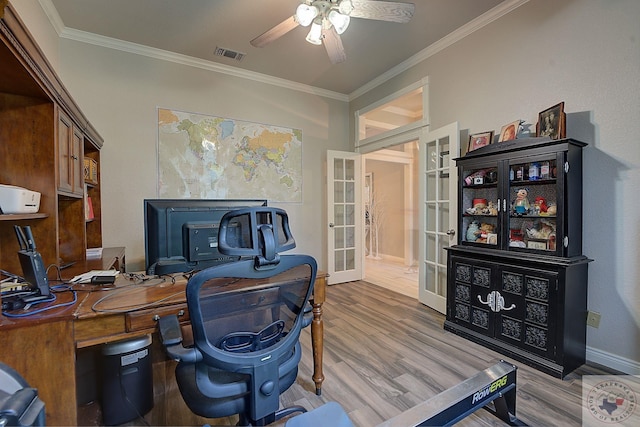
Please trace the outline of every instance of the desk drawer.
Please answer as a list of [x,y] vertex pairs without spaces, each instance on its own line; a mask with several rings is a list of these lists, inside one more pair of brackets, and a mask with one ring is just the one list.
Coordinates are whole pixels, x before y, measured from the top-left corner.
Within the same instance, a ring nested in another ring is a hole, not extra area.
[[136,311],[127,313],[125,319],[126,328],[127,332],[131,332],[157,328],[157,322],[155,318],[170,315],[177,315],[181,323],[190,321],[186,303],[185,303]]

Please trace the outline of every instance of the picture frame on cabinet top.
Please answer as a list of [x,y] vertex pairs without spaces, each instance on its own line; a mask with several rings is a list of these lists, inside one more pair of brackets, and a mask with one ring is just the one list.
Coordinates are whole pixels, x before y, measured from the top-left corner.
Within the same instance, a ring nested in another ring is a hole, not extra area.
[[469,152],[482,147],[489,145],[493,142],[494,131],[486,131],[481,133],[471,134],[469,137],[467,152]]
[[516,139],[522,120],[517,120],[502,126],[498,142],[503,142]]
[[564,102],[561,102],[540,112],[538,116],[538,121],[536,127],[536,137],[544,137],[546,136],[554,140],[561,139],[566,137],[566,115],[564,112]]

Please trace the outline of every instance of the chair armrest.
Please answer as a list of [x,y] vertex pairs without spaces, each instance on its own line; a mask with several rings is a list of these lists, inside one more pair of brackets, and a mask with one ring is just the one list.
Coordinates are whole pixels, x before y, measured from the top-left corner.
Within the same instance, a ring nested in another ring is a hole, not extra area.
[[202,354],[195,348],[190,347],[186,348],[182,344],[183,339],[179,321],[177,315],[170,315],[168,316],[163,316],[158,319],[160,337],[165,349],[166,353],[173,359],[181,362],[192,363],[202,360]]
[[182,343],[182,335],[180,326],[178,318],[176,315],[170,315],[168,316],[163,316],[158,319],[159,331],[161,340],[164,346],[171,346]]

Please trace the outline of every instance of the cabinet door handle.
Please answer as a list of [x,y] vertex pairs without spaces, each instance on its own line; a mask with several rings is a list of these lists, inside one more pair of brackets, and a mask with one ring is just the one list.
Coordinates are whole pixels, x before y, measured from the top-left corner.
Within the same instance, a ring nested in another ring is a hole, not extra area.
[[455,231],[454,229],[450,229],[446,231],[446,234],[450,236],[454,236],[455,235]]
[[483,305],[488,305],[493,312],[508,311],[517,307],[512,303],[510,307],[505,307],[505,302],[504,298],[499,291],[491,291],[487,296],[487,300],[483,301],[480,295],[478,295],[478,299]]
[[511,306],[507,308],[504,304],[505,302],[504,297],[497,291],[493,291],[497,293],[496,304],[496,310],[494,311],[498,312],[502,310],[508,311],[513,309],[516,307],[515,304],[511,304]]
[[493,312],[496,312],[495,299],[495,292],[497,291],[491,291],[487,296],[487,301],[483,301],[480,295],[478,295],[478,299],[482,304],[487,305],[490,307]]

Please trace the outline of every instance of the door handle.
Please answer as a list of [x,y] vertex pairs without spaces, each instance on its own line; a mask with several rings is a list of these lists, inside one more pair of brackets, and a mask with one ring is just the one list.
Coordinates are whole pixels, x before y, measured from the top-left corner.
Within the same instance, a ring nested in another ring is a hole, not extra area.
[[511,304],[511,307],[506,307],[504,298],[499,291],[494,290],[487,295],[487,301],[483,301],[480,295],[478,295],[478,299],[483,305],[488,305],[493,312],[507,311],[516,308],[516,304]]
[[334,228],[334,223],[329,223],[329,227],[332,228]]
[[454,236],[456,232],[455,231],[454,229],[450,229],[446,231],[446,234],[450,236]]

